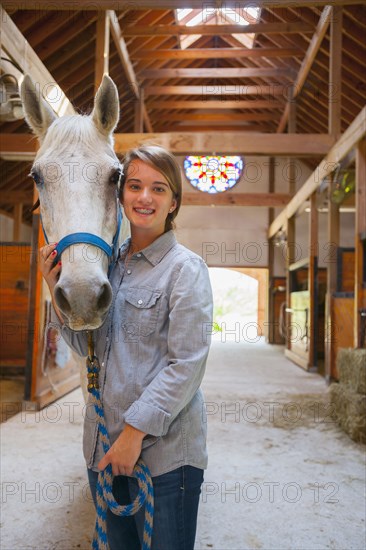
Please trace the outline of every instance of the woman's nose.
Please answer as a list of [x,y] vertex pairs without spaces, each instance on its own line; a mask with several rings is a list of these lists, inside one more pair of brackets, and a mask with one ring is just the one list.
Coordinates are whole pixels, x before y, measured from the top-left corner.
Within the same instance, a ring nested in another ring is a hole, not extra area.
[[140,199],[144,201],[145,202],[151,202],[151,194],[150,189],[146,188],[143,188],[140,195]]

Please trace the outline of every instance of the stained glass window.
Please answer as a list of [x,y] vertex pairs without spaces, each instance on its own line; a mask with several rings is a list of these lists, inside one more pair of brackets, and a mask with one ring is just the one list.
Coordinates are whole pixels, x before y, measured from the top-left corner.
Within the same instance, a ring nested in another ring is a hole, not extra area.
[[216,193],[223,192],[233,187],[238,181],[241,175],[243,168],[243,159],[239,156],[187,156],[184,162],[184,169],[187,178],[193,186],[201,191],[209,193]]

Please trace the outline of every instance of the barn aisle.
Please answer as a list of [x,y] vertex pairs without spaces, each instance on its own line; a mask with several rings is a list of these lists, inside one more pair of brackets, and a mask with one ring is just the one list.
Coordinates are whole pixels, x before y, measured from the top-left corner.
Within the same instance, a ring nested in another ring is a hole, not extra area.
[[[308,374],[285,359],[281,348],[267,345],[262,341],[254,343],[236,343],[229,340],[225,343],[215,340],[212,347],[204,387],[208,417],[210,460],[202,493],[196,549],[235,550],[261,549],[266,550],[311,550],[336,549],[359,550],[364,547],[365,533],[364,495],[365,471],[364,466],[365,446],[353,443],[334,423],[328,403],[324,379],[315,374]],[[83,409],[81,391],[77,390],[39,413],[23,412],[3,423],[1,441],[2,511],[0,536],[2,550],[59,550],[88,549],[90,545],[94,513],[87,486],[81,448],[82,419]]]

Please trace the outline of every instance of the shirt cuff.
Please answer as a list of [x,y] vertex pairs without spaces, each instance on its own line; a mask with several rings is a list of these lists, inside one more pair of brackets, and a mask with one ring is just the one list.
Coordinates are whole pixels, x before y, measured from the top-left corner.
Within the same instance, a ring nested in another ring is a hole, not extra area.
[[171,415],[163,410],[142,401],[135,401],[129,408],[124,415],[124,422],[148,434],[155,436],[161,436],[166,434],[169,428]]

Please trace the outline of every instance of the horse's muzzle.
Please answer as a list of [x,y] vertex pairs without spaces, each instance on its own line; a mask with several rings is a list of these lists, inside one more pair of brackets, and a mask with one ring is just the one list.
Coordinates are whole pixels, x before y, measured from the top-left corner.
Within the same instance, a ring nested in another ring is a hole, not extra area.
[[89,330],[99,328],[104,320],[111,304],[112,298],[112,291],[110,283],[106,280],[101,284],[92,283],[81,285],[76,285],[66,280],[60,280],[56,286],[54,294],[57,307],[58,307],[67,320],[67,324],[74,330]]

